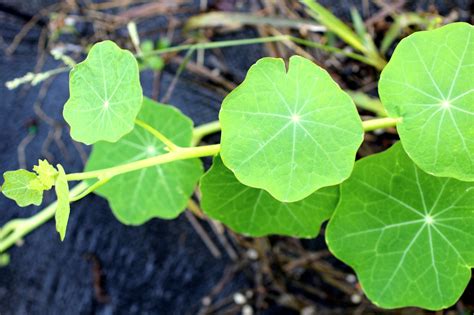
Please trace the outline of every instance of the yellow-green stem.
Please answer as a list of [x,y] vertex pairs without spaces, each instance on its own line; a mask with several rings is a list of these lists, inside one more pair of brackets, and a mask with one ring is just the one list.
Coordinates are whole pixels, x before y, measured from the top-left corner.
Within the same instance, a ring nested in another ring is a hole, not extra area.
[[73,181],[96,178],[100,179],[105,178],[111,178],[118,175],[146,168],[157,165],[185,159],[196,158],[215,155],[220,151],[220,144],[212,145],[196,147],[180,148],[172,152],[141,160],[109,168],[88,172],[67,174],[67,181]]

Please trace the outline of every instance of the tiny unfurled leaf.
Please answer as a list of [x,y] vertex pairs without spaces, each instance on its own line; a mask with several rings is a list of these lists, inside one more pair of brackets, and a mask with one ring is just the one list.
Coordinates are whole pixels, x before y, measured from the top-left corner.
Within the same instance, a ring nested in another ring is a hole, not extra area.
[[65,237],[67,228],[68,221],[70,213],[69,190],[68,181],[67,181],[65,172],[62,166],[58,164],[57,166],[58,172],[57,178],[55,184],[55,190],[57,197],[57,203],[55,215],[56,229],[60,235],[61,241],[63,241]]
[[40,181],[44,187],[45,191],[51,189],[55,182],[58,174],[58,171],[46,160],[39,160],[37,165],[34,166],[33,169],[37,174]]
[[381,74],[379,85],[380,97],[390,116],[403,118],[397,128],[403,146],[408,154],[421,169],[436,176],[446,176],[468,181],[474,181],[474,41],[474,26],[464,23],[453,23],[432,31],[417,32],[402,40],[396,48],[390,61]]
[[281,202],[272,197],[268,192],[241,184],[235,177],[233,173],[224,166],[219,156],[216,156],[210,170],[202,177],[200,186],[202,195],[201,205],[203,210],[209,217],[218,220],[227,225],[237,232],[250,236],[258,237],[266,235],[274,234],[308,238],[317,236],[321,225],[325,221],[331,216],[338,202],[338,187],[334,186],[321,189],[301,201],[290,203]]
[[4,183],[2,186],[2,192],[6,197],[15,201],[21,208],[30,205],[40,205],[42,201],[44,187],[43,185],[35,173],[22,169],[18,170],[5,172],[3,176],[4,178]]
[[263,58],[251,67],[244,82],[227,96],[223,102],[220,117],[222,129],[221,155],[223,162],[243,184],[268,191],[273,196],[280,201],[292,202],[304,199],[320,188],[339,184],[349,176],[353,168],[356,152],[363,139],[363,132],[361,122],[355,106],[351,99],[332,79],[327,72],[309,60],[298,56],[290,57],[288,73],[283,59]]
[[105,41],[96,44],[92,47],[85,61],[78,64],[70,73],[70,97],[65,105],[63,114],[65,119],[71,127],[71,138],[86,144],[90,144],[101,141],[115,142],[133,129],[135,119],[140,109],[142,102],[142,91],[139,79],[138,63],[130,52],[119,48],[116,44],[110,41]]
[[341,185],[340,201],[327,229],[327,243],[332,253],[355,270],[359,278],[362,287],[371,301],[384,308],[395,308],[409,306],[416,306],[432,310],[437,310],[449,307],[457,301],[471,278],[471,269],[474,265],[474,184],[450,178],[435,177],[422,171],[407,155],[398,142],[387,151],[363,159],[357,162],[351,177]]
[[[199,159],[188,159],[154,166],[116,176],[95,192],[107,199],[116,217],[124,224],[138,225],[156,217],[168,219],[177,217],[185,208],[198,180],[202,174],[202,164]],[[85,170],[96,170],[123,164],[163,154],[168,152],[165,145],[145,129],[138,126],[132,131],[116,143],[99,142],[95,144]],[[183,147],[190,146],[192,137],[193,125],[192,121],[175,108],[157,103],[145,97],[142,109],[138,115],[139,119],[162,133],[175,144]]]

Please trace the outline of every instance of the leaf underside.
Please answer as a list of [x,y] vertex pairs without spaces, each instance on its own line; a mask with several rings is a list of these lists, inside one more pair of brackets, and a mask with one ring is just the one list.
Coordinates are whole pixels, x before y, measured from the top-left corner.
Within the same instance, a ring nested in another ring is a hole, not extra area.
[[201,204],[203,211],[210,217],[227,225],[237,232],[249,236],[258,237],[273,234],[307,238],[314,237],[318,234],[321,224],[329,218],[333,212],[338,201],[339,190],[337,185],[321,189],[303,200],[292,203],[284,203],[277,200],[264,190],[245,186],[236,179],[233,173],[224,166],[220,157],[216,156],[210,170],[202,177],[200,186],[202,195]]
[[435,177],[424,172],[416,166],[404,151],[401,145],[398,143],[386,151],[358,161],[350,178],[341,185],[340,202],[328,226],[326,238],[329,247],[334,255],[355,269],[364,290],[369,298],[376,304],[385,308],[416,306],[427,309],[436,310],[451,306],[458,300],[471,277],[471,269],[474,265],[474,185],[451,178]]
[[[124,224],[139,225],[155,217],[170,219],[177,217],[185,208],[198,180],[203,172],[201,163],[199,159],[190,159],[158,165],[124,174],[114,177],[105,185],[99,188],[96,192],[107,199],[116,217]],[[164,144],[144,129],[138,126],[133,131],[125,136],[116,143],[99,142],[93,146],[93,150],[86,167],[86,171],[106,168],[123,164],[166,153]],[[192,121],[172,106],[161,105],[149,99],[145,98],[138,118],[161,132],[177,145],[185,147],[191,144],[193,126]]]
[[221,155],[223,162],[243,184],[265,190],[280,201],[291,202],[303,199],[322,187],[330,186],[338,184],[348,177],[353,167],[356,152],[363,139],[363,131],[357,111],[350,97],[340,89],[327,72],[303,57],[292,56],[287,73],[283,59],[263,58],[251,67],[244,82],[225,98],[219,115],[222,128]]
[[432,31],[418,32],[402,40],[396,49],[390,61],[383,71],[379,84],[379,94],[384,105],[391,116],[403,118],[397,127],[401,141],[407,153],[421,169],[429,173],[438,176],[454,177],[461,180],[474,181],[474,27],[466,23],[454,23]]
[[139,79],[139,73],[137,61],[130,52],[119,48],[116,44],[110,41],[104,41],[94,45],[91,49],[86,60],[76,65],[70,74],[70,97],[65,105],[63,113],[65,119],[71,127],[71,135],[74,140],[88,144],[92,144],[98,141],[104,141],[115,142],[133,129],[135,119],[140,109],[142,102],[142,91]]

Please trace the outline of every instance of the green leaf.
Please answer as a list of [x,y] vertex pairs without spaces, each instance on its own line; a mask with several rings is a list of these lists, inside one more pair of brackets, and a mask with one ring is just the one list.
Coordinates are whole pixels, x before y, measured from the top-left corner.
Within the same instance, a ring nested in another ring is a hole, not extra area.
[[58,171],[46,160],[39,160],[37,165],[34,166],[33,169],[37,174],[40,181],[44,187],[44,190],[48,190],[51,189],[55,182],[58,174]]
[[340,89],[327,72],[303,57],[292,56],[287,74],[283,59],[263,58],[251,67],[244,82],[224,99],[220,115],[222,129],[221,156],[224,164],[233,171],[239,181],[248,186],[264,189],[277,199],[286,202],[294,202],[305,198],[320,188],[338,184],[349,176],[353,168],[356,152],[363,139],[362,125],[356,109],[350,97]]
[[474,27],[466,23],[454,23],[432,31],[417,32],[401,41],[397,47],[389,63],[382,73],[379,85],[379,92],[384,105],[392,117],[402,117],[402,121],[397,127],[401,141],[407,153],[422,170],[437,176],[453,177],[461,180],[474,181],[474,82],[473,78],[474,64]]
[[135,119],[140,109],[142,102],[142,91],[139,79],[138,63],[130,52],[119,48],[116,44],[110,41],[104,41],[94,45],[91,49],[86,60],[74,67],[70,74],[70,97],[65,105],[63,114],[65,119],[71,127],[71,135],[73,139],[87,144],[91,144],[101,140],[115,142],[133,129]]
[[338,202],[338,185],[321,189],[303,200],[292,203],[284,203],[275,199],[264,190],[252,188],[241,184],[235,177],[232,172],[224,166],[220,157],[216,156],[210,170],[202,177],[200,186],[202,194],[201,207],[209,217],[220,221],[227,225],[237,232],[250,236],[258,237],[271,234],[275,234],[309,238],[314,237],[318,234],[321,224],[331,216]]
[[65,237],[67,228],[68,221],[70,213],[69,190],[68,181],[67,181],[65,172],[62,166],[58,164],[57,168],[59,172],[55,184],[55,189],[57,197],[57,205],[55,215],[56,229],[60,235],[61,241],[63,241]]
[[30,172],[26,170],[21,169],[14,171],[8,171],[4,173],[4,183],[2,186],[2,192],[6,197],[15,201],[21,208],[29,205],[40,205],[42,201],[44,187],[35,173]]
[[327,244],[334,255],[355,269],[364,290],[369,298],[376,304],[385,308],[394,308],[408,306],[416,306],[433,310],[445,308],[452,305],[458,300],[471,277],[471,269],[474,265],[474,187],[472,183],[464,182],[449,178],[434,177],[420,170],[406,154],[398,142],[387,151],[358,161],[350,178],[341,185],[340,201],[327,229]]
[[[189,159],[155,166],[117,176],[101,187],[96,192],[107,199],[116,217],[124,224],[139,225],[154,217],[169,219],[177,217],[185,208],[198,180],[203,172],[201,163],[199,159]],[[103,142],[95,144],[85,170],[95,170],[114,166],[166,153],[165,145],[144,129],[138,126],[133,131],[114,144]],[[177,145],[185,147],[190,145],[192,136],[193,122],[172,106],[161,105],[145,97],[141,112],[140,111],[138,118],[158,130]]]

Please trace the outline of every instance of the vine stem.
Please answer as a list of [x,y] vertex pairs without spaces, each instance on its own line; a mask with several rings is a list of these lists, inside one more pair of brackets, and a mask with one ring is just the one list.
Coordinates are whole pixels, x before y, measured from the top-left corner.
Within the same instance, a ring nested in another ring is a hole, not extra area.
[[[19,240],[32,231],[48,221],[54,216],[56,211],[57,201],[55,201],[45,208],[30,218],[12,220],[0,229],[0,253],[2,253],[12,246]],[[78,195],[89,187],[86,182],[81,182],[70,190],[70,198],[73,199]]]
[[392,127],[396,126],[402,119],[400,118],[394,118],[386,117],[384,118],[373,119],[367,120],[362,122],[363,128],[365,132]]
[[201,140],[206,136],[220,131],[221,129],[220,123],[218,120],[212,122],[201,125],[193,129],[192,147],[198,145]]
[[172,152],[137,161],[117,166],[99,170],[87,172],[68,174],[66,177],[68,181],[73,181],[96,178],[100,179],[107,178],[111,178],[118,175],[150,167],[175,161],[202,157],[216,155],[220,149],[219,143],[214,145],[196,147],[191,147],[179,148]]
[[[68,181],[73,181],[96,178],[100,180],[104,178],[111,178],[118,175],[157,165],[185,159],[196,158],[207,156],[212,156],[220,152],[220,144],[214,144],[216,145],[211,145],[195,147],[178,147],[174,151],[164,154],[126,164],[99,170],[79,173],[68,174],[66,177]],[[365,121],[362,122],[364,131],[373,131],[373,130],[396,126],[397,123],[402,120],[399,118],[379,118]],[[196,128],[193,138],[194,142],[209,134],[219,131],[221,128],[219,123],[215,121]]]

